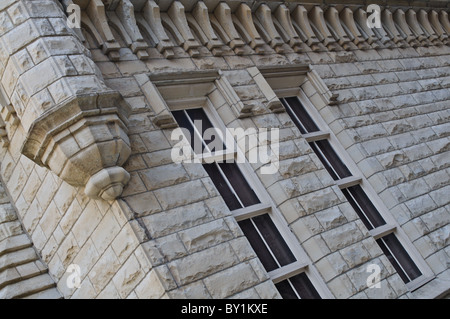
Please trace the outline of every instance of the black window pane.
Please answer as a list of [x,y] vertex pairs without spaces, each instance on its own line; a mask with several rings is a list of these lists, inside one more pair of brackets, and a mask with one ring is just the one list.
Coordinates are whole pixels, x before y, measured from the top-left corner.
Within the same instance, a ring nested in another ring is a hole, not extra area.
[[308,133],[306,129],[301,122],[300,122],[291,108],[284,99],[281,99],[281,101],[285,108],[287,112],[291,119],[299,130],[301,134],[305,134]]
[[204,150],[204,145],[203,141],[194,130],[194,128],[188,117],[184,111],[173,111],[172,113],[179,126],[188,130],[189,132],[189,136],[187,136],[188,139],[192,148],[196,154],[202,154]]
[[320,141],[316,141],[309,144],[314,144],[318,147],[316,149],[312,149],[318,154],[319,158],[330,173],[331,174],[330,170],[334,172],[334,175],[331,176],[337,176],[339,180],[346,177],[353,176],[348,169],[338,156],[332,147],[328,140],[322,140]]
[[236,163],[221,163],[217,165],[219,165],[229,182],[232,186],[236,192],[244,206],[245,207],[251,206],[260,203],[259,199],[242,174]]
[[299,299],[288,280],[285,280],[275,284],[276,287],[283,299]]
[[[302,134],[314,132],[318,132],[319,129],[304,107],[301,103],[298,97],[289,97],[281,100],[285,102],[284,104],[287,109],[289,114],[296,125],[299,126],[297,119],[301,122],[299,128]],[[292,116],[292,112],[296,115],[296,118]],[[290,107],[292,110],[290,113],[289,107]],[[286,103],[289,105],[286,107]]]
[[[198,108],[192,109],[185,110],[197,128],[201,133],[204,141],[209,148],[209,151],[213,152],[216,151],[220,151],[225,149],[223,142],[220,138],[215,132],[217,131],[212,124],[209,119],[205,112],[202,108]],[[208,128],[212,134],[205,134]],[[212,135],[208,137],[207,135]],[[201,125],[197,124],[201,123]]]
[[364,191],[359,185],[355,185],[346,189],[343,189],[342,192],[349,202],[366,227],[370,230],[386,224],[385,220],[384,220],[379,212],[367,196]]
[[249,219],[241,221],[238,223],[242,230],[245,236],[246,236],[255,252],[260,260],[266,271],[271,271],[279,268],[275,260],[269,251],[255,227],[251,220]]
[[256,225],[259,231],[262,235],[265,241],[268,245],[273,254],[281,267],[292,263],[296,261],[296,259],[280,233],[271,218],[268,214],[264,214],[253,218],[252,219]]
[[296,290],[301,299],[321,299],[320,295],[319,294],[305,273],[301,273],[289,279]]
[[232,211],[243,207],[238,200],[230,188],[220,172],[218,167],[216,163],[210,164],[204,164],[203,166],[208,174],[212,180],[218,191],[221,195],[229,209]]
[[390,234],[377,240],[377,242],[384,253],[404,282],[407,283],[421,276],[422,274],[409,255],[394,234]]
[[335,180],[339,180],[339,178],[331,166],[320,151],[316,144],[314,143],[309,143],[310,146],[317,156],[322,163],[325,168],[333,179]]

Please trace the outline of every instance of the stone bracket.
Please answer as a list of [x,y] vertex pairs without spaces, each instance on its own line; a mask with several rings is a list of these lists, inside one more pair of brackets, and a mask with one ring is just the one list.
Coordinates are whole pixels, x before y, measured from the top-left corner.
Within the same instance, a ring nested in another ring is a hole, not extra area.
[[319,41],[317,37],[312,29],[308,19],[308,13],[304,6],[300,5],[298,5],[295,9],[293,13],[293,20],[298,26],[306,37],[306,41],[305,39],[307,45],[312,47],[314,51],[314,47],[318,45]]
[[383,23],[386,27],[386,31],[390,34],[391,39],[394,43],[400,47],[406,47],[408,46],[404,40],[403,36],[400,33],[396,27],[394,22],[393,15],[391,11],[387,9],[384,9],[381,15],[381,18]]
[[436,32],[436,33],[439,37],[439,38],[444,44],[448,45],[449,43],[449,36],[446,34],[444,29],[439,20],[439,14],[434,10],[432,10],[429,14],[430,22]]
[[271,10],[267,4],[261,4],[256,11],[255,14],[259,21],[259,22],[266,32],[268,43],[277,53],[284,53],[284,49],[281,47],[284,43],[281,37],[277,31],[275,27],[274,23],[272,19],[272,14]]
[[[141,23],[146,29],[149,35],[153,37],[153,41],[156,43],[158,51],[163,54],[165,58],[169,59],[174,57],[173,49],[174,45],[170,39],[167,35],[162,25],[160,10],[159,8],[153,0],[148,0],[145,5],[143,9],[143,15],[145,19]],[[149,27],[146,26],[147,23]]]
[[244,54],[242,48],[245,44],[239,35],[234,26],[230,8],[227,3],[221,1],[214,11],[214,15],[227,35],[229,39],[228,44],[232,50],[238,55]]
[[336,42],[334,38],[330,32],[325,21],[324,14],[322,8],[318,6],[314,6],[313,9],[310,10],[309,14],[309,18],[312,23],[314,23],[315,26],[321,34],[323,38],[321,41],[329,50],[335,50],[336,48]]
[[264,53],[263,47],[265,43],[256,29],[253,20],[251,9],[247,4],[241,3],[237,10],[235,14],[236,17],[239,21],[244,29],[251,39],[249,42],[250,47],[255,50],[259,54]]
[[204,35],[205,39],[203,44],[210,50],[212,51],[215,56],[220,56],[223,52],[219,48],[224,44],[220,40],[215,33],[213,29],[210,21],[208,9],[203,1],[199,1],[193,10],[192,14],[194,18],[191,24],[198,24],[199,28],[198,29],[198,33]]
[[[91,197],[112,200],[119,196],[129,179],[121,167],[128,158],[131,152],[130,142],[127,135],[127,119],[130,109],[119,93],[112,91],[100,93],[76,96],[56,106],[35,120],[22,147],[21,152],[39,165],[47,167],[69,184],[76,187],[82,187],[88,185],[97,185],[97,188],[85,189],[86,194]],[[117,172],[108,176],[92,178],[105,169],[109,172]],[[122,171],[120,188],[118,171]],[[97,189],[102,192],[95,193],[93,189]],[[98,185],[103,185],[100,189]]]
[[353,15],[356,21],[364,32],[366,36],[366,40],[369,45],[372,45],[372,47],[377,48],[378,46],[377,41],[379,40],[378,38],[371,28],[368,27],[366,22],[368,18],[367,15],[366,11],[362,10],[364,9],[358,8]]
[[341,11],[340,16],[341,19],[343,23],[349,31],[353,35],[354,39],[353,40],[354,44],[358,46],[361,49],[368,49],[369,47],[365,41],[365,40],[361,33],[358,29],[356,25],[352,10],[348,7],[346,7]]
[[[111,60],[117,60],[119,57],[119,52],[120,46],[115,39],[109,26],[105,10],[105,6],[101,0],[91,0],[88,5],[86,9],[87,17],[89,17],[90,21],[95,27],[99,34],[101,38],[101,43],[104,54],[108,54]],[[79,0],[74,3],[79,4]]]
[[[404,11],[400,9],[397,9],[394,14],[394,20],[401,29],[406,36],[406,40],[411,46],[415,47],[419,45],[419,41],[423,41],[425,38],[419,32],[417,40],[416,37],[409,27],[407,22],[406,19],[406,15]],[[416,32],[419,31],[420,27],[419,28],[417,24]],[[422,33],[423,35],[423,30]]]
[[140,86],[140,87],[146,98],[150,107],[151,107],[155,114],[153,121],[155,125],[161,128],[172,128],[177,126],[177,123],[171,113],[169,108],[163,98],[154,84],[150,80],[148,76],[144,74],[140,74],[135,76],[136,79]]
[[346,49],[350,48],[349,44],[351,40],[345,32],[340,22],[339,15],[339,13],[335,7],[329,7],[325,14],[326,19],[331,26],[332,26],[333,30],[337,35],[338,39],[338,43],[345,49]]
[[130,47],[135,54],[141,59],[147,59],[149,56],[146,50],[147,46],[138,28],[136,20],[134,11],[134,7],[130,0],[121,0],[117,7],[115,11],[122,23],[128,34],[131,38],[132,42]]
[[420,9],[417,14],[418,20],[420,24],[421,24],[428,36],[428,40],[432,42],[434,44],[439,44],[439,38],[438,36],[431,25],[430,22],[428,18],[428,14],[425,10],[421,9]]
[[185,13],[185,9],[182,3],[178,1],[174,1],[170,7],[168,11],[169,16],[181,35],[183,39],[182,45],[185,51],[189,53],[193,57],[199,56],[198,46],[199,47],[201,46],[194,37],[189,27]]
[[295,52],[301,52],[301,46],[302,42],[294,28],[291,19],[289,10],[284,4],[280,4],[276,10],[275,15],[279,23],[285,32],[289,45]]

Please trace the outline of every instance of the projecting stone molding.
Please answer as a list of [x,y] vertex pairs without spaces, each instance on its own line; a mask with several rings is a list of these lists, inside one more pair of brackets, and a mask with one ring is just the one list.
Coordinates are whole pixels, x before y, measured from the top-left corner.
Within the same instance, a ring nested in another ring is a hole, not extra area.
[[125,43],[140,60],[149,58],[146,48],[155,47],[168,59],[174,58],[173,47],[182,47],[192,58],[202,56],[200,48],[204,47],[211,52],[213,56],[220,56],[231,50],[237,55],[248,53],[245,49],[246,44],[257,54],[284,53],[289,46],[294,52],[323,51],[363,50],[398,47],[402,48],[434,45],[438,46],[447,45],[450,28],[448,13],[444,10],[413,9],[406,7],[381,7],[380,17],[382,24],[381,28],[369,28],[366,22],[371,15],[366,12],[365,7],[348,5],[337,5],[323,6],[289,2],[285,3],[273,1],[265,3],[254,2],[184,1],[174,1],[156,2],[152,0],[128,0],[112,1],[90,0],[63,0],[64,5],[72,3],[79,4],[82,10],[82,29],[94,39],[111,60],[119,59],[120,43]]
[[[21,152],[36,163],[49,169],[72,186],[83,187],[87,185],[86,192],[90,197],[112,200],[119,196],[131,176],[121,167],[128,158],[131,151],[127,131],[127,121],[129,107],[120,94],[109,88],[104,84],[102,76],[83,45],[65,25],[66,16],[56,2],[16,1],[14,18],[21,23],[15,28],[12,23],[7,23],[4,31],[9,31],[1,37],[2,56],[1,61],[5,67],[0,74],[4,90],[0,95],[2,121],[0,127],[3,144],[8,143],[8,132],[3,132],[8,126],[13,126],[20,121],[24,131]],[[104,52],[115,58],[115,53],[120,47],[115,41],[106,22],[103,2],[99,1],[91,1],[82,15],[90,16],[96,28],[98,37],[103,41]],[[116,10],[123,21],[126,16],[129,23],[124,24],[124,29],[131,34],[133,52],[144,57],[145,52],[141,52],[143,43],[136,28],[130,2],[124,1]],[[51,10],[54,17],[51,21],[38,18],[47,10]]]

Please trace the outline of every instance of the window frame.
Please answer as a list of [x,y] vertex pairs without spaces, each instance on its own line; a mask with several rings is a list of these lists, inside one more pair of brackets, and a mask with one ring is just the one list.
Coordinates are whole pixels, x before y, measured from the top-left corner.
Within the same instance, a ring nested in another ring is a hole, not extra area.
[[332,182],[341,189],[356,185],[359,185],[385,221],[386,224],[368,231],[371,236],[376,240],[381,238],[390,234],[394,234],[404,249],[420,271],[422,275],[404,285],[412,292],[436,277],[424,259],[400,225],[395,219],[365,176],[361,172],[354,160],[340,142],[323,118],[319,111],[314,105],[300,86],[295,88],[279,89],[274,90],[278,98],[284,98],[297,96],[308,114],[318,127],[320,131],[304,134],[297,132],[308,141],[317,140],[323,137],[327,137],[328,142],[330,143],[336,154],[349,170],[352,175]]
[[202,108],[206,114],[213,126],[224,133],[225,143],[226,148],[228,149],[230,141],[233,143],[234,157],[237,161],[236,163],[250,186],[251,186],[261,203],[236,210],[230,211],[236,221],[240,221],[267,213],[270,217],[297,261],[269,272],[267,272],[273,283],[289,278],[285,276],[292,274],[290,277],[303,272],[305,273],[319,295],[324,299],[333,299],[335,298],[325,283],[309,257],[302,247],[300,243],[290,229],[284,217],[278,209],[260,180],[244,154],[237,144],[237,142],[222,120],[209,96],[203,96],[198,98],[194,98],[171,100],[165,101],[170,111],[176,111],[197,108]]

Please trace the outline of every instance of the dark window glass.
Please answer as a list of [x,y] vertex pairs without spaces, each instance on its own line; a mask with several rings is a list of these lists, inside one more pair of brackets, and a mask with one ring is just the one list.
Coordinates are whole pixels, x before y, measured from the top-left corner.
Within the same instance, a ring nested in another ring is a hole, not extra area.
[[203,165],[208,174],[230,210],[233,210],[254,205],[260,203],[259,199],[242,174],[236,163],[213,163]]
[[232,211],[244,207],[240,203],[238,199],[232,191],[220,171],[216,163],[210,164],[204,164],[203,166],[213,182],[218,191],[224,200],[228,208]]
[[279,268],[274,258],[268,249],[266,245],[259,234],[256,228],[250,219],[245,219],[247,220],[240,221],[239,224],[244,234],[249,241],[256,254],[260,260],[264,267],[268,272]]
[[302,299],[321,299],[319,294],[305,273],[301,273],[297,275],[276,284],[278,290],[283,298],[284,299],[298,299],[299,296]]
[[407,283],[421,276],[422,274],[409,255],[394,234],[389,234],[377,240],[377,242],[384,253],[404,282]]
[[252,219],[258,228],[264,239],[268,244],[270,249],[281,267],[287,265],[296,261],[296,259],[272,220],[268,214],[264,214],[253,218]]
[[207,137],[206,130],[210,129],[210,132],[214,132],[216,131],[214,127],[207,116],[205,112],[202,108],[198,108],[192,109],[185,110],[191,119],[194,124],[201,123],[201,127],[197,125],[197,129],[202,132],[201,133],[204,141],[206,145],[208,145],[210,152],[225,150],[225,146],[220,138],[216,134],[212,133],[210,137]]
[[[179,126],[188,130],[190,135],[191,136],[187,136],[191,145],[191,146],[195,153],[199,154],[203,153],[203,151],[204,147],[203,142],[200,138],[194,131],[194,129],[188,117],[184,111],[173,111],[172,113]],[[194,147],[195,145],[197,148],[196,150]]]
[[320,131],[315,123],[297,97],[288,97],[281,100],[287,110],[287,111],[291,118],[299,129],[302,134]]
[[239,224],[245,235],[249,240],[252,247],[260,259],[263,265],[268,272],[289,264],[295,262],[296,260],[290,249],[268,214],[264,214],[256,217],[239,222]]
[[[197,155],[206,152],[206,146],[208,146],[210,152],[220,151],[225,150],[225,146],[223,142],[219,137],[216,131],[203,109],[200,108],[196,109],[191,109],[184,111],[173,111],[172,113],[180,127],[184,128],[189,130],[191,147]],[[212,134],[208,137],[205,132],[209,129]],[[197,132],[195,132],[193,124],[196,126]]]
[[338,180],[347,177],[352,176],[352,175],[344,163],[340,159],[332,147],[328,140],[320,140],[322,141],[317,141],[309,143],[309,144],[321,161],[334,180]]
[[[256,217],[239,222],[240,227],[258,256],[267,271],[271,271],[296,261],[295,257],[292,253],[285,241],[268,214],[264,214]],[[208,174],[230,210],[234,210],[254,205],[260,203],[258,197],[245,178],[236,163],[213,163],[209,164],[202,164]],[[216,139],[204,140],[206,130],[213,127],[206,114],[202,109],[193,109],[184,111],[176,111],[172,112],[179,126],[189,130],[191,146],[197,154],[204,152],[206,144],[212,143]],[[314,295],[311,291],[315,291],[305,274],[301,276],[298,275],[292,278],[292,282],[286,282],[289,286],[293,285],[300,295]],[[279,284],[283,291],[282,296],[293,296],[297,298],[296,292],[287,294],[284,282]],[[221,146],[211,151],[215,151],[226,148],[221,141]],[[202,136],[195,132],[193,124],[197,126],[197,129]],[[201,121],[201,127],[197,125],[197,121]]]
[[346,189],[343,189],[342,192],[356,212],[359,217],[367,228],[370,230],[386,224],[386,223],[379,212],[367,196],[364,191],[359,185],[355,185]]
[[220,168],[239,197],[244,207],[252,206],[252,205],[260,203],[260,202],[254,191],[250,186],[244,177],[237,164],[235,163],[221,163],[218,164]]
[[300,296],[300,298],[305,299],[318,299],[322,298],[320,296],[309,279],[305,273],[301,273],[289,279],[294,286],[297,292]]
[[288,280],[285,280],[275,284],[276,287],[283,299],[299,299],[293,288]]

